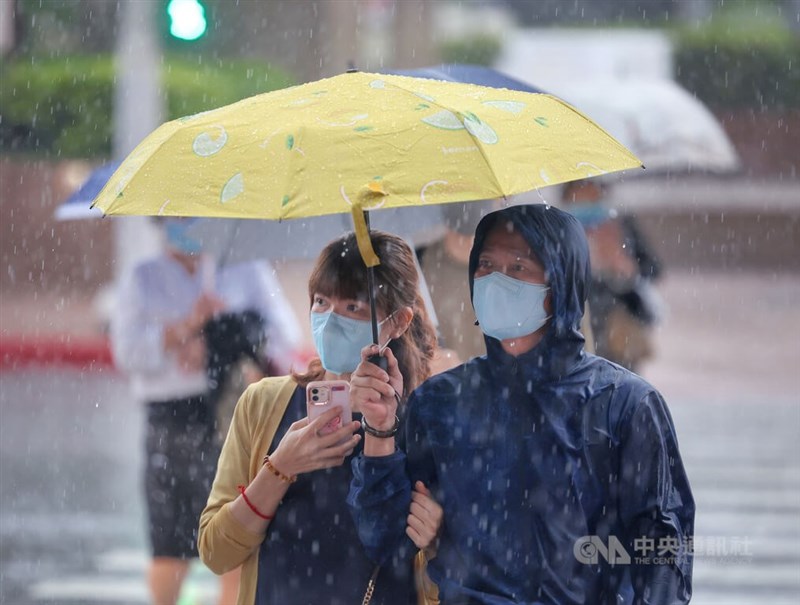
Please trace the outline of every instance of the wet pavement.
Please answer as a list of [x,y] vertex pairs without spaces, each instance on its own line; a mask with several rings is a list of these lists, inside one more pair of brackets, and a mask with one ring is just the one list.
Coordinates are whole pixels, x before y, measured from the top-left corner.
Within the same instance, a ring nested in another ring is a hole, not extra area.
[[[685,462],[698,505],[694,603],[701,605],[777,604],[798,602],[800,589],[800,429],[800,275],[711,274],[683,273],[670,275],[662,288],[671,312],[659,335],[658,357],[642,371],[666,396],[674,417]],[[143,411],[128,395],[123,378],[111,372],[82,373],[73,370],[36,368],[0,374],[0,604],[18,605],[115,603],[137,605],[147,603],[145,575],[147,556],[140,485]],[[181,605],[212,604],[217,590],[213,576],[197,564],[182,595]]]

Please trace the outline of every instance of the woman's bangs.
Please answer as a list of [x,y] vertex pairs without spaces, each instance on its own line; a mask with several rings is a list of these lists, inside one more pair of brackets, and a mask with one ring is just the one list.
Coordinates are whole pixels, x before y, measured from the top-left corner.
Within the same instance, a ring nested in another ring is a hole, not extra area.
[[348,258],[352,256],[345,250],[344,254],[332,250],[320,264],[309,282],[309,293],[313,296],[314,292],[324,296],[342,299],[367,300],[366,283],[366,270],[359,255],[356,259]]

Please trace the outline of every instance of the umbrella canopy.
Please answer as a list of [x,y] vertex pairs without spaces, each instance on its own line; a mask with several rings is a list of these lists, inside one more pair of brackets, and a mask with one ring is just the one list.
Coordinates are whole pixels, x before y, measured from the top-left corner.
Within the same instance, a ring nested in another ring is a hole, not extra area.
[[[252,221],[241,219],[210,219],[194,221],[189,228],[190,236],[203,242],[205,250],[217,258],[220,263],[227,264],[264,258],[273,259],[315,258],[327,243],[352,228],[352,221],[344,215],[331,215],[309,219],[288,220],[281,223],[269,221]],[[432,243],[442,236],[446,227],[454,228],[452,217],[461,214],[461,208],[454,208],[452,213],[443,214],[441,205],[382,211],[372,217],[372,226],[401,236],[417,247]],[[475,84],[535,93],[542,92],[536,88],[488,67],[464,64],[443,64],[436,66],[386,73],[431,79]],[[117,161],[105,164],[94,170],[84,184],[57,208],[55,215],[58,220],[98,218],[103,214],[97,209],[90,209],[91,204],[121,163]],[[490,202],[469,210],[483,215],[495,208]]]
[[364,211],[369,210],[504,197],[545,186],[641,166],[639,159],[589,119],[555,96],[400,76],[353,72],[295,87],[262,94],[231,105],[164,124],[145,139],[120,166],[94,202],[106,214],[286,219],[350,212],[354,218],[360,250],[368,267],[380,263],[371,248]]
[[253,97],[231,105],[164,124],[141,143],[114,174],[94,204],[107,214],[142,214],[282,219],[348,212],[355,206],[361,209],[401,207],[507,196],[540,187],[639,166],[638,158],[574,108],[552,96],[416,78],[355,72]]
[[[280,223],[239,219],[224,219],[197,221],[189,227],[190,235],[204,242],[205,249],[216,256],[223,263],[244,261],[262,257],[271,258],[315,258],[326,244],[352,228],[352,222],[345,215],[331,215],[317,218],[291,220]],[[416,246],[429,245],[443,236],[445,228],[457,228],[458,220],[452,218],[467,213],[467,208],[456,205],[451,212],[443,213],[443,205],[420,207],[416,206],[382,211],[371,216],[372,227],[397,234]],[[534,93],[543,91],[488,67],[468,64],[443,64],[436,66],[387,72],[389,74],[474,84]],[[475,216],[483,215],[496,208],[492,202],[472,203],[469,212]]]
[[712,113],[697,99],[675,82],[663,79],[644,79],[596,78],[565,80],[552,86],[552,91],[574,104],[637,155],[648,168],[648,173],[696,171],[707,172],[730,172],[739,169],[739,160],[735,150],[725,131]]

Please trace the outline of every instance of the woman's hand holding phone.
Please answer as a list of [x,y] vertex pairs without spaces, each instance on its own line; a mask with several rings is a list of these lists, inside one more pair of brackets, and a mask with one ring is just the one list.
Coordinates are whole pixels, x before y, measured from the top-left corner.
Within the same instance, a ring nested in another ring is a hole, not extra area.
[[[331,433],[320,436],[320,430],[340,416],[342,410],[339,406],[328,410],[312,421],[306,417],[292,424],[270,457],[271,465],[283,474],[292,477],[308,472],[341,465],[362,437],[358,434],[353,434],[361,427],[359,422],[350,422]],[[277,477],[264,465],[259,473],[247,488],[247,496],[264,514],[273,515],[290,484]],[[232,502],[231,513],[252,533],[263,533],[268,525],[268,519],[254,513],[250,505],[241,496]]]
[[325,434],[320,434],[323,428],[335,420],[342,412],[341,407],[333,407],[311,421],[307,417],[293,423],[270,458],[276,468],[285,474],[292,476],[321,469],[341,466],[361,439],[361,435],[356,433],[360,428],[359,421],[352,421],[332,432]]

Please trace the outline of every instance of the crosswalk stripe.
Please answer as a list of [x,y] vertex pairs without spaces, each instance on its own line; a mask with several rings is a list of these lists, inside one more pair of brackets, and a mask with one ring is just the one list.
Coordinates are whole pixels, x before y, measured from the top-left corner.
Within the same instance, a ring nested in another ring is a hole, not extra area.
[[794,589],[800,591],[800,567],[797,563],[779,564],[773,563],[767,566],[754,566],[744,560],[740,563],[721,564],[715,563],[700,558],[695,560],[693,575],[693,580],[696,586],[701,585],[712,586],[719,585],[746,588],[769,587],[776,590],[787,589]]
[[[143,551],[132,551],[118,550],[100,555],[99,560],[105,563],[99,566],[100,572],[95,575],[79,575],[43,580],[31,586],[28,594],[33,600],[54,602],[65,604],[72,600],[84,603],[119,603],[148,605],[150,601],[146,580],[147,553]],[[184,583],[178,605],[213,605],[216,601],[219,589],[218,578],[199,562],[194,562]]]
[[726,510],[733,512],[740,509],[751,511],[783,511],[800,513],[800,495],[795,491],[784,489],[774,489],[748,490],[743,488],[729,489],[710,488],[705,487],[693,491],[698,510],[705,511],[714,510],[712,511]]

